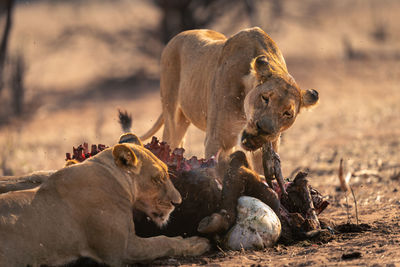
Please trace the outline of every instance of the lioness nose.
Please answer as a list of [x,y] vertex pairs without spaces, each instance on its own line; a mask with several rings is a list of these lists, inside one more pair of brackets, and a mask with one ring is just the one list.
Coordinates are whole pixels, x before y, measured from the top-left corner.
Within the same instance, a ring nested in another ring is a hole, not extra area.
[[242,134],[241,138],[241,142],[244,143],[245,142],[247,137],[249,137],[249,134],[245,131],[243,131]]
[[178,191],[176,191],[171,201],[171,203],[173,206],[177,206],[177,205],[181,204],[182,201],[181,196]]
[[260,126],[259,122],[257,122],[256,125],[258,134],[265,135],[270,135],[271,133],[271,132],[266,130]]
[[177,203],[173,201],[171,201],[171,204],[175,207],[176,207],[181,203]]
[[171,204],[175,207],[181,204],[181,203],[182,202],[180,198],[179,201],[171,201]]

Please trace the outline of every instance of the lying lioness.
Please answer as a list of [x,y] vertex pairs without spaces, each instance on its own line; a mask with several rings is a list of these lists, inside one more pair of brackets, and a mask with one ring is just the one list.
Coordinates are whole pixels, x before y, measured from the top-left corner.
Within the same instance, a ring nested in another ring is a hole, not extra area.
[[59,265],[72,261],[82,256],[113,266],[119,266],[127,263],[150,260],[164,256],[187,255],[200,255],[210,248],[207,239],[196,237],[188,238],[159,236],[148,238],[141,238],[135,235],[135,228],[132,218],[132,209],[143,211],[160,227],[166,224],[175,204],[181,203],[181,197],[170,181],[166,165],[159,160],[143,146],[136,136],[133,143],[116,145],[79,164],[64,168],[54,173],[38,188],[0,194],[0,266]]
[[305,90],[300,88],[288,71],[283,56],[274,41],[264,31],[256,27],[240,31],[227,39],[223,34],[209,30],[194,30],[182,32],[173,38],[164,49],[161,59],[161,77],[160,86],[162,107],[163,111],[154,125],[147,133],[142,136],[143,140],[149,138],[164,124],[163,141],[169,143],[171,147],[178,147],[191,123],[200,129],[206,132],[205,145],[205,157],[208,158],[220,152],[220,156],[229,155],[232,148],[237,145],[239,135],[241,146],[247,150],[256,150],[268,141],[273,143],[276,152],[281,133],[292,125],[301,109],[313,106],[318,102],[318,92],[311,89]]

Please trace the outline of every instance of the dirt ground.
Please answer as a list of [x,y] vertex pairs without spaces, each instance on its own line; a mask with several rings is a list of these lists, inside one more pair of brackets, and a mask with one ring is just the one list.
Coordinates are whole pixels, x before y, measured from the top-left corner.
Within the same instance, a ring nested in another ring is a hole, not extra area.
[[[256,21],[276,41],[286,59],[289,71],[302,88],[316,88],[320,94],[320,102],[318,107],[300,114],[294,126],[285,133],[280,152],[284,177],[291,178],[299,169],[308,169],[311,184],[332,203],[320,216],[338,225],[349,221],[356,223],[353,199],[349,193],[349,209],[352,216],[348,218],[344,193],[338,190],[339,182],[337,176],[340,158],[345,161],[345,171],[353,173],[350,182],[357,199],[359,221],[371,227],[361,233],[336,233],[328,243],[303,241],[290,246],[279,245],[262,251],[232,252],[215,250],[201,257],[161,259],[150,264],[158,266],[196,265],[225,266],[400,266],[400,211],[400,72],[400,3],[395,0],[338,1],[292,0],[285,1],[283,16],[273,22],[268,18],[269,2],[259,0]],[[135,132],[140,135],[151,127],[161,110],[158,90],[159,74],[158,60],[162,47],[149,32],[156,28],[161,13],[149,2],[136,0],[92,1],[20,1],[16,7],[10,46],[11,54],[22,53],[26,62],[25,88],[25,112],[20,119],[9,112],[10,94],[6,87],[0,94],[0,175],[21,174],[36,170],[61,168],[67,152],[71,152],[72,147],[85,142],[111,145],[116,142],[121,132],[117,120],[117,108],[124,108],[133,114]],[[224,12],[218,21],[208,27],[229,35],[252,24],[244,15],[233,23],[236,12]],[[188,155],[202,156],[204,134],[191,126],[186,138],[185,148]]]

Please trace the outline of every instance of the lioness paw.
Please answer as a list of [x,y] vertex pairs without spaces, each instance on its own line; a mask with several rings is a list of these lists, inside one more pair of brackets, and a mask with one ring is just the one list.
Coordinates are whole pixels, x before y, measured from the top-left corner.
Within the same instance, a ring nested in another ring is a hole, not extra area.
[[210,250],[211,246],[209,240],[205,238],[195,236],[195,237],[186,238],[185,241],[187,242],[187,246],[183,253],[184,256],[198,256],[203,254],[209,250]]

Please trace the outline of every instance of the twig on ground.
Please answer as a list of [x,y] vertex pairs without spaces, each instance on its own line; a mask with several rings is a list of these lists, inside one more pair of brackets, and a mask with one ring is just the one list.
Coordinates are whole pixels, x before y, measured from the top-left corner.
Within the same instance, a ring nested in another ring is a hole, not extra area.
[[357,226],[359,224],[358,213],[357,201],[353,190],[351,186],[349,186],[352,194],[353,195],[353,199],[355,203],[355,210],[356,218],[356,222]]
[[[351,191],[355,205],[355,210],[356,220],[357,226],[359,223],[358,212],[357,201],[353,190],[349,183],[351,176],[357,176],[359,175],[355,175],[350,172],[347,173],[346,177],[344,177],[343,159],[341,157],[339,168],[338,175],[342,191],[345,193],[346,205],[347,214],[348,218],[348,222],[350,223],[350,216],[348,200],[347,193],[349,191]],[[361,170],[363,171],[359,171],[360,175],[367,173],[372,173],[368,170]]]
[[217,249],[225,256],[227,255],[225,251],[218,245],[216,245]]
[[349,206],[348,200],[347,193],[349,190],[349,186],[345,178],[344,177],[343,163],[343,159],[341,158],[338,172],[338,176],[340,183],[341,190],[343,191],[345,195],[346,205],[346,210],[348,219],[348,223],[350,223],[351,219],[350,217]]
[[350,223],[351,221],[350,213],[349,209],[349,205],[348,201],[347,192],[345,192],[346,207],[346,211],[348,219],[347,223]]
[[343,159],[341,158],[338,172],[338,176],[340,183],[341,188],[343,192],[347,192],[349,190],[348,183],[344,177],[343,163]]

